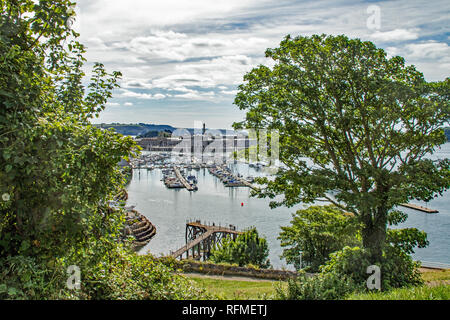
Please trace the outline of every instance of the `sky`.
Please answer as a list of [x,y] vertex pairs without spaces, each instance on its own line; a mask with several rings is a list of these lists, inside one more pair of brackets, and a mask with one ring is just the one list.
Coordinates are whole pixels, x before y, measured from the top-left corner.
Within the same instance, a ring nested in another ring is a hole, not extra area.
[[264,56],[266,48],[276,48],[286,35],[344,34],[351,38],[373,41],[379,47],[385,49],[389,56],[399,55],[404,57],[407,64],[413,64],[423,73],[427,81],[440,81],[449,76],[450,66],[450,4],[449,0],[417,1],[412,0],[384,1],[351,1],[237,0],[79,0],[75,10],[78,16],[72,28],[81,34],[81,42],[87,46],[87,68],[95,62],[102,62],[109,71],[121,71],[123,75],[120,85],[95,123],[143,123],[168,124],[177,127],[194,127],[195,120],[205,122],[208,128],[220,128],[229,129],[234,122],[244,120],[245,113],[233,105],[234,97],[245,73],[261,64],[271,64]]

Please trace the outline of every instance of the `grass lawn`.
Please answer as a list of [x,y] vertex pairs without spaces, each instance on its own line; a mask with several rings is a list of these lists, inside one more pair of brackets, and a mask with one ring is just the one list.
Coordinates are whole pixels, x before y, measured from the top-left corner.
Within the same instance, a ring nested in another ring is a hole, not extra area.
[[426,286],[419,287],[396,289],[388,292],[378,293],[358,294],[354,294],[349,297],[348,300],[450,300],[450,285],[440,285],[431,287],[424,285]]
[[423,280],[428,283],[443,282],[443,281],[448,283],[450,280],[450,269],[442,270],[425,269],[421,269],[422,275]]
[[[264,281],[227,279],[219,277],[207,277],[200,275],[191,274],[188,277],[213,295],[219,299],[236,300],[234,299],[244,300],[275,299],[276,287],[281,285],[285,289],[288,283],[277,281]],[[450,300],[450,270],[443,270],[421,269],[422,276],[427,285],[422,287],[406,288],[393,290],[389,292],[364,294],[354,294],[349,297],[350,300],[431,300],[439,299]]]
[[234,300],[238,299],[241,300],[254,300],[267,299],[269,300],[274,298],[275,290],[275,286],[280,285],[285,286],[287,283],[276,281],[253,281],[231,280],[209,278],[198,276],[189,276],[190,279],[194,281],[200,286],[204,288],[211,294],[215,296],[219,299]]

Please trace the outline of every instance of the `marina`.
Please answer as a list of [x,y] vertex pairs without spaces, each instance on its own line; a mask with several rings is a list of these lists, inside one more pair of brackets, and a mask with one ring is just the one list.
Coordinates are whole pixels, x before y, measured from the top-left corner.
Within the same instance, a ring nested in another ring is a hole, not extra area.
[[[201,169],[208,169],[209,173],[216,177],[223,183],[225,187],[248,187],[252,189],[257,189],[253,184],[255,177],[249,176],[245,178],[239,173],[233,173],[227,164],[217,164],[202,162],[194,157],[186,158],[181,155],[177,157],[170,153],[159,153],[153,154],[142,154],[138,159],[133,159],[130,166],[134,169],[139,169],[138,174],[140,175],[140,169],[144,169],[150,171],[157,169],[161,169],[163,174],[162,180],[167,188],[172,189],[181,189],[185,188],[189,191],[197,191],[198,189],[196,176],[192,174],[192,171],[198,171]],[[251,168],[257,168],[259,171],[263,165],[259,163],[256,165],[249,164]]]
[[[304,207],[300,204],[292,208],[281,207],[270,209],[269,205],[270,199],[250,197],[250,187],[228,187],[216,176],[211,173],[209,169],[218,169],[211,164],[198,163],[199,169],[188,169],[192,162],[178,163],[180,170],[186,171],[186,180],[189,176],[193,176],[197,179],[198,192],[187,192],[186,188],[174,189],[168,189],[161,180],[165,173],[172,171],[171,164],[181,159],[170,161],[169,153],[165,156],[144,152],[146,159],[159,159],[166,158],[164,164],[153,163],[154,168],[150,170],[144,169],[144,162],[140,169],[136,163],[133,178],[127,188],[129,196],[128,205],[136,205],[136,209],[147,217],[158,229],[158,233],[139,252],[143,253],[150,252],[156,255],[167,255],[185,245],[185,229],[186,221],[195,217],[204,221],[208,221],[225,226],[229,223],[239,226],[240,230],[253,226],[266,238],[269,246],[269,258],[275,268],[293,269],[279,258],[283,251],[277,238],[281,230],[280,227],[289,225],[292,218],[292,213]],[[416,248],[413,258],[419,260],[450,264],[450,253],[448,249],[450,245],[449,231],[450,212],[448,204],[450,197],[450,192],[449,191],[427,203],[415,201],[416,205],[427,207],[437,210],[440,214],[430,214],[407,207],[401,207],[402,211],[408,214],[407,221],[391,228],[417,228],[426,232],[430,243],[427,248]],[[258,178],[266,175],[265,171],[258,168],[254,165],[238,162],[227,164],[228,169],[234,176],[251,177]],[[450,157],[450,142],[434,154],[433,158]]]

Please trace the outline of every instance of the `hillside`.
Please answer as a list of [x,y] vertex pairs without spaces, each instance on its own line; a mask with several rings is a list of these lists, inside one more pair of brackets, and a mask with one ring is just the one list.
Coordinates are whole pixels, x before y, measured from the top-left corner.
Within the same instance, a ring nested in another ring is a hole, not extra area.
[[[172,126],[168,125],[144,124],[146,123],[132,124],[127,124],[115,123],[107,124],[103,123],[101,124],[93,124],[95,127],[108,129],[113,128],[117,132],[124,135],[139,136],[144,136],[148,133],[146,137],[150,137],[157,136],[155,132],[159,132],[163,131],[168,132],[173,132],[178,129],[185,129],[192,134],[194,133],[194,128],[176,128]],[[217,130],[225,135],[227,133],[232,134],[236,132],[234,130],[218,129],[211,129],[213,130]],[[209,128],[206,129],[209,130]]]
[[107,129],[112,128],[119,133],[125,135],[130,135],[134,136],[143,135],[150,131],[154,131],[158,132],[167,130],[172,132],[177,129],[169,125],[143,124],[145,123],[133,124],[121,124],[117,123],[107,124],[101,123],[103,124],[94,124],[94,126]]

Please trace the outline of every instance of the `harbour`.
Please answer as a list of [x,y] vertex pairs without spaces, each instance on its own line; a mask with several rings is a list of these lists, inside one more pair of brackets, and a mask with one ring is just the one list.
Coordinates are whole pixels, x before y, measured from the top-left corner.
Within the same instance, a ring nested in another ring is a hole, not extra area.
[[[291,208],[282,207],[274,209],[269,208],[269,199],[262,199],[250,197],[251,189],[247,187],[228,187],[217,177],[209,172],[214,166],[200,164],[189,169],[189,165],[180,165],[180,169],[187,170],[187,175],[192,175],[196,177],[198,190],[194,192],[188,192],[185,188],[179,189],[168,189],[161,180],[164,176],[163,171],[171,169],[167,162],[167,167],[155,164],[153,169],[149,170],[143,167],[134,169],[133,179],[127,188],[129,195],[128,203],[136,206],[137,210],[146,216],[158,228],[158,232],[150,242],[140,250],[141,253],[150,252],[157,256],[162,255],[167,255],[185,245],[185,230],[186,220],[197,218],[207,222],[213,222],[224,225],[231,223],[237,226],[240,231],[254,225],[267,239],[270,251],[269,257],[275,268],[293,269],[278,257],[283,253],[278,238],[281,226],[286,226],[290,224],[291,214],[302,207],[301,205]],[[427,232],[430,245],[422,249],[416,249],[413,257],[418,260],[428,261],[438,263],[450,264],[450,253],[448,249],[450,245],[450,213],[449,206],[450,192],[447,191],[441,196],[427,203],[414,201],[414,204],[440,211],[436,214],[430,214],[409,208],[401,207],[402,211],[408,214],[407,221],[393,228],[414,227]],[[265,176],[265,171],[253,164],[237,162],[228,164],[228,168],[235,176],[252,177]],[[433,158],[450,157],[450,142],[433,154]],[[144,154],[157,158],[157,154],[144,152]]]

